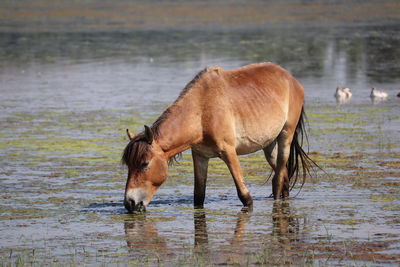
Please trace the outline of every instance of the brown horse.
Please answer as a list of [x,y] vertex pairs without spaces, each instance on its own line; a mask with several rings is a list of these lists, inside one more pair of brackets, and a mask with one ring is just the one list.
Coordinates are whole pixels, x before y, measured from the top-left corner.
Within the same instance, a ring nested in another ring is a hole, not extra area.
[[217,67],[207,68],[200,72],[184,89],[176,101],[164,111],[151,127],[145,126],[145,132],[134,135],[127,130],[130,141],[124,151],[122,160],[128,167],[128,176],[125,191],[124,205],[130,213],[144,208],[148,205],[156,191],[167,178],[168,164],[179,153],[191,148],[194,167],[194,207],[202,207],[204,202],[209,158],[219,157],[226,163],[233,177],[239,198],[244,206],[252,206],[253,200],[244,182],[238,156],[255,152],[262,149],[268,162],[274,171],[272,186],[274,199],[288,198],[290,189],[296,184],[301,162],[303,173],[303,185],[310,166],[313,162],[301,147],[304,133],[303,110],[304,90],[300,83],[288,72],[281,67],[271,63],[259,63],[250,65],[227,71]]

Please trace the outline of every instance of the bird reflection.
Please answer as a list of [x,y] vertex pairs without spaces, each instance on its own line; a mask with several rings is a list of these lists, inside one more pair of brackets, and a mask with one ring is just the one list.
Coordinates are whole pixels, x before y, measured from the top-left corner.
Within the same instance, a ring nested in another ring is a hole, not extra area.
[[346,87],[337,87],[336,91],[334,96],[335,96],[337,104],[344,104],[350,101],[351,97],[352,97],[352,93],[350,89]]
[[387,100],[388,98],[388,93],[382,90],[377,90],[379,89],[372,88],[370,95],[371,101],[374,104],[378,104]]

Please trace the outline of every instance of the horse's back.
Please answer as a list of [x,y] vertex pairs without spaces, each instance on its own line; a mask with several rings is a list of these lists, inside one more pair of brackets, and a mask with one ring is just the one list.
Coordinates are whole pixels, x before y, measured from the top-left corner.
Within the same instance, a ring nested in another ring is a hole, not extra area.
[[[223,76],[228,86],[227,89],[227,93],[241,92],[246,94],[250,94],[258,92],[265,92],[265,96],[270,99],[273,94],[276,97],[285,97],[291,89],[293,93],[298,93],[300,92],[293,92],[299,90],[302,91],[302,87],[293,86],[297,81],[288,71],[278,65],[268,62],[262,63],[248,65],[238,68],[232,70],[224,71]],[[269,99],[262,99],[265,100]]]
[[232,131],[235,141],[238,154],[247,154],[261,149],[273,141],[279,134],[291,116],[290,109],[294,101],[303,103],[303,89],[299,83],[294,79],[292,75],[280,66],[270,63],[260,63],[246,66],[231,70],[214,69],[212,74],[211,84],[215,83],[214,89],[210,88],[211,92],[205,100],[209,121],[208,125],[210,131],[215,131],[214,125],[219,125],[223,128],[225,133]]
[[265,63],[252,64],[243,67],[224,72],[224,76],[226,93],[231,99],[235,109],[241,109],[243,105],[251,107],[254,113],[270,114],[281,113],[287,116],[290,111],[291,105],[297,102],[303,104],[304,98],[304,90],[300,83],[286,70],[278,65],[267,62]]

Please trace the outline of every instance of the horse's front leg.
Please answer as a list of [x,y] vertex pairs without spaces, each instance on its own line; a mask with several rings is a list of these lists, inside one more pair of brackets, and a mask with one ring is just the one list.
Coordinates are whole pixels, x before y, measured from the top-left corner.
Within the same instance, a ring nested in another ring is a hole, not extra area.
[[198,154],[194,151],[192,149],[192,154],[194,169],[194,206],[197,208],[203,208],[205,197],[207,174],[209,159],[202,156]]
[[230,147],[222,151],[222,155],[221,157],[227,165],[231,173],[234,180],[239,198],[245,207],[246,206],[252,206],[253,202],[253,200],[248,189],[247,188],[244,182],[243,175],[240,167],[240,163],[234,147]]

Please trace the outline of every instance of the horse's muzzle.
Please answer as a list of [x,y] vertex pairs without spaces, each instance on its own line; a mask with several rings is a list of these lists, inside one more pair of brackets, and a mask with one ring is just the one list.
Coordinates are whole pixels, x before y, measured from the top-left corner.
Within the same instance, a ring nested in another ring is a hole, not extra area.
[[130,199],[125,199],[124,201],[124,205],[126,209],[127,209],[129,213],[133,213],[144,212],[146,211],[146,207],[143,202],[144,201],[138,202],[140,203],[135,203],[135,201]]

